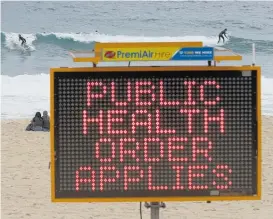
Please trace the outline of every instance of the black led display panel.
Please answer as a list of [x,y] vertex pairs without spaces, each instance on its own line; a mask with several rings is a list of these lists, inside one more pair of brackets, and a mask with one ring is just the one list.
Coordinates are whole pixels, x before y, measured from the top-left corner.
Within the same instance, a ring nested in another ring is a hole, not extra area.
[[56,156],[55,167],[55,198],[142,197],[180,197],[224,195],[251,196],[257,194],[257,159],[256,90],[256,72],[245,76],[239,71],[156,71],[148,72],[54,72],[54,144]]

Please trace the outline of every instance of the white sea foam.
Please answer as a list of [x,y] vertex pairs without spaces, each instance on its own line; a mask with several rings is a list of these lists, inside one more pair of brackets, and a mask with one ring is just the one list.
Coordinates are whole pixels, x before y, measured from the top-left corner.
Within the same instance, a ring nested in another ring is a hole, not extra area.
[[[5,45],[8,49],[13,50],[24,50],[26,49],[22,46],[21,45],[21,41],[19,41],[18,33],[4,33],[5,35]],[[26,40],[26,44],[29,48],[30,51],[34,51],[35,49],[35,45],[34,47],[33,43],[36,39],[36,35],[34,34],[22,34],[22,35]]]
[[1,118],[31,118],[35,113],[37,111],[49,110],[49,94],[49,74],[40,74],[38,75],[21,75],[13,77],[1,75],[1,88],[2,98],[1,96],[2,104],[1,102],[2,107]]
[[[35,113],[37,111],[49,110],[50,106],[50,101],[49,97],[50,93],[50,82],[48,74],[41,74],[37,75],[21,75],[13,77],[1,75],[2,107],[2,118],[31,118]],[[268,114],[273,115],[273,79],[271,78],[262,77],[262,114]]]
[[73,39],[74,41],[85,42],[89,42],[93,41],[100,42],[179,42],[183,41],[188,42],[202,41],[205,44],[214,44],[214,46],[218,39],[216,36],[177,36],[173,37],[169,36],[139,36],[117,35],[111,35],[95,33],[48,33],[46,34],[42,34],[45,35],[54,34],[57,38],[62,39]]

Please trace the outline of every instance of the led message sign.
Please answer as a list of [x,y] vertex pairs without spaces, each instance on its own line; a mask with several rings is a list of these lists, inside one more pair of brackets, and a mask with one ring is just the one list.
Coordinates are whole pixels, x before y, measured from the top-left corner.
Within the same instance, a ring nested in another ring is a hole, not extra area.
[[182,200],[191,197],[210,197],[219,196],[222,201],[226,197],[252,197],[257,196],[258,172],[258,154],[257,95],[257,71],[250,71],[246,74],[239,70],[179,70],[149,70],[149,68],[143,70],[135,71],[128,69],[128,71],[94,70],[88,72],[74,71],[66,72],[56,71],[52,73],[54,92],[53,100],[54,110],[54,130],[52,134],[52,141],[55,158],[53,172],[53,195],[55,200],[62,199],[71,199],[75,201],[82,199],[97,201],[101,198],[107,198],[113,201],[122,200],[151,200],[151,198],[163,198],[168,201],[177,198]]

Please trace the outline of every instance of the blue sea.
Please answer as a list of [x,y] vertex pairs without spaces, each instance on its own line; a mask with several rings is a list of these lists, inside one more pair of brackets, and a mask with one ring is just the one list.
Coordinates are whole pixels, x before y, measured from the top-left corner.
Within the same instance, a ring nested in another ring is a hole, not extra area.
[[[242,55],[244,60],[240,64],[252,64],[252,43],[256,44],[256,64],[262,66],[262,113],[273,115],[273,2],[242,2],[234,1],[220,2],[190,1],[172,2],[168,1],[160,2],[129,1],[107,2],[40,2],[1,2],[1,100],[2,104],[1,119],[14,118],[31,118],[36,111],[49,110],[49,71],[50,67],[69,66],[80,66],[80,63],[74,63],[69,55],[68,50],[89,50],[93,48],[95,42],[114,42],[197,41],[201,41],[206,45],[216,45],[220,31],[227,27],[230,39],[224,46]],[[29,50],[22,49],[18,40],[19,33],[26,38]],[[86,62],[85,66],[91,65]]]

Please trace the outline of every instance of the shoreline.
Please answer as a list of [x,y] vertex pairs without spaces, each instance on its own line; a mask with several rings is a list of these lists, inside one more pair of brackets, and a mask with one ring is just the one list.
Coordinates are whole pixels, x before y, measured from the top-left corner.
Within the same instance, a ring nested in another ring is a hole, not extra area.
[[[2,188],[1,192],[2,198],[2,218],[15,219],[21,218],[46,219],[56,218],[73,219],[77,218],[88,219],[104,219],[109,218],[117,219],[130,217],[132,219],[139,219],[139,203],[134,202],[118,203],[52,203],[50,193],[50,171],[47,166],[50,160],[50,132],[27,132],[25,129],[31,119],[7,119],[1,121],[1,146]],[[273,214],[273,129],[273,116],[262,116],[262,201],[233,201],[213,202],[209,204],[202,202],[166,202],[167,209],[160,209],[160,217],[167,219],[197,219],[201,218],[208,219],[265,219],[269,214]],[[146,209],[143,205],[142,211],[143,213],[143,218],[150,218],[150,209]]]

